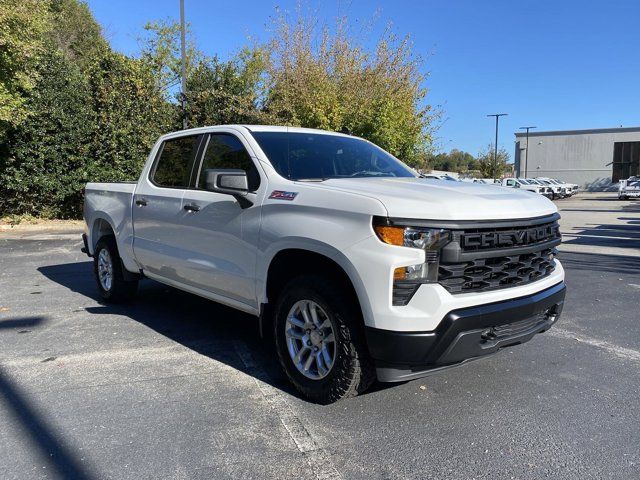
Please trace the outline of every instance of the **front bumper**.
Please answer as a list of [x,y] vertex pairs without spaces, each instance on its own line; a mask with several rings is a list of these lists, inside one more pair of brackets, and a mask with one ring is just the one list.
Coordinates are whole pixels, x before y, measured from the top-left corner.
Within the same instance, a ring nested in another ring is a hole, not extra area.
[[423,376],[434,371],[453,366],[493,353],[504,347],[527,342],[536,334],[548,330],[558,319],[562,311],[566,289],[564,281],[552,287],[528,296],[482,305],[454,310],[445,316],[435,331],[423,332],[400,332],[366,327],[366,336],[370,353],[376,363],[378,379],[384,382],[406,381]]

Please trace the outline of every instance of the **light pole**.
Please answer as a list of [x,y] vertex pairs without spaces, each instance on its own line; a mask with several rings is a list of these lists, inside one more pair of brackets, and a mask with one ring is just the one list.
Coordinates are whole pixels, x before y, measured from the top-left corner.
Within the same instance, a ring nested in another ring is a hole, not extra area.
[[186,105],[187,101],[186,96],[186,45],[184,0],[180,0],[180,12],[181,34],[181,62],[182,66],[181,93],[181,101],[183,120],[183,130],[188,128]]
[[528,150],[529,134],[529,130],[537,128],[536,126],[528,126],[524,127],[520,127],[520,129],[522,129],[526,130],[526,147],[525,160],[524,177],[526,180],[527,176],[528,156]]
[[494,161],[492,170],[493,172],[493,179],[495,183],[496,177],[497,158],[498,150],[498,135],[499,117],[509,115],[505,113],[500,113],[498,114],[488,114],[487,117],[495,117],[495,134],[494,157]]

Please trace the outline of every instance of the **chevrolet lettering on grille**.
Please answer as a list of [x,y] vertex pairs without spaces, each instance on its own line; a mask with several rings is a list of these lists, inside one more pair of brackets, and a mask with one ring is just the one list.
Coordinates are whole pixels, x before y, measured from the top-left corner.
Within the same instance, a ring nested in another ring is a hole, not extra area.
[[549,224],[540,226],[532,227],[509,231],[465,233],[461,234],[461,243],[463,248],[494,248],[520,246],[525,246],[559,238],[559,228],[557,224]]

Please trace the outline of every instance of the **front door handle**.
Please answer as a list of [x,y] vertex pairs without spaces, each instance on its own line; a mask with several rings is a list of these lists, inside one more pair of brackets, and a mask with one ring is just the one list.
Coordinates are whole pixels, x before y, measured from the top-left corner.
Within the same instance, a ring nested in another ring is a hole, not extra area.
[[138,199],[135,201],[136,205],[140,207],[147,206],[147,200],[143,198],[139,199]]
[[195,204],[187,204],[183,206],[184,210],[191,212],[197,212],[200,210],[200,206]]

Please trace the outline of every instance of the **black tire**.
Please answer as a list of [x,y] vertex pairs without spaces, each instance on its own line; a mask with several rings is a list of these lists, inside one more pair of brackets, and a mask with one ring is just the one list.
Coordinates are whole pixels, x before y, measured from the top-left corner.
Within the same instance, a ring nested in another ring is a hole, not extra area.
[[[365,342],[362,316],[357,300],[340,288],[338,283],[331,279],[317,275],[304,275],[293,279],[284,287],[276,303],[274,323],[274,333],[276,348],[280,362],[287,376],[299,392],[312,401],[322,404],[328,404],[344,398],[355,396],[365,391],[375,380],[375,369]],[[333,345],[334,362],[325,377],[318,379],[308,378],[298,370],[290,354],[285,332],[287,328],[287,317],[291,309],[302,300],[314,301],[326,314],[331,323],[335,341]]]
[[[129,300],[135,296],[138,285],[138,280],[124,280],[123,269],[116,242],[114,236],[104,236],[97,243],[94,255],[94,274],[100,295],[104,301],[113,303],[117,303]],[[100,254],[105,249],[111,261],[112,272],[110,285],[104,285],[100,278],[99,271],[99,264]]]

